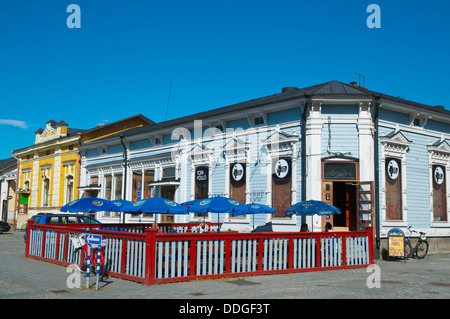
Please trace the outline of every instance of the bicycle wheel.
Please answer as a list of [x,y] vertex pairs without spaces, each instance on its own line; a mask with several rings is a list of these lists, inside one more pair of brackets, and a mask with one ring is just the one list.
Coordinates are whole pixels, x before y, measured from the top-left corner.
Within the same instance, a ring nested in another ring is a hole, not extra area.
[[418,259],[423,259],[427,254],[429,246],[429,243],[426,241],[420,241],[416,246],[416,255]]
[[411,243],[409,241],[405,241],[404,246],[405,244],[404,249],[404,255],[405,259],[408,259],[412,257],[413,251]]

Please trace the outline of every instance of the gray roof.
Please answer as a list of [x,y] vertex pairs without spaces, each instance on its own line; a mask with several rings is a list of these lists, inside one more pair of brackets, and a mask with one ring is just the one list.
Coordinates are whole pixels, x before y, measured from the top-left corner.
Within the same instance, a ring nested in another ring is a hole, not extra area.
[[0,160],[0,170],[2,170],[6,168],[10,167],[17,164],[17,160],[13,157],[9,158]]
[[328,82],[300,89],[293,87],[283,88],[282,92],[264,97],[251,100],[191,115],[149,125],[130,129],[124,132],[117,133],[95,141],[108,140],[124,136],[126,137],[144,133],[156,132],[162,129],[179,125],[190,122],[196,119],[212,117],[238,111],[248,110],[258,107],[306,97],[326,97],[330,98],[334,97],[339,98],[347,97],[354,98],[372,98],[376,97],[408,105],[414,107],[439,113],[450,117],[450,111],[446,110],[441,106],[431,106],[410,101],[369,90],[359,86],[348,84],[338,81]]

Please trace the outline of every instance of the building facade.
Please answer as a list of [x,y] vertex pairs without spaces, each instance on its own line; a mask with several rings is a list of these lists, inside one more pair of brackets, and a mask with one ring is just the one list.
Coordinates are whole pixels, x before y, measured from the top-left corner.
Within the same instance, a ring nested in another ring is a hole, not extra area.
[[1,211],[0,220],[8,223],[15,226],[16,217],[15,214],[16,198],[17,166],[17,160],[12,157],[11,158],[0,160],[0,193]]
[[69,128],[67,123],[63,121],[57,122],[53,120],[46,123],[46,127],[35,132],[36,136],[34,145],[17,150],[13,152],[19,161],[17,203],[16,207],[18,228],[25,223],[32,216],[39,213],[59,213],[62,206],[84,195],[84,189],[79,189],[80,183],[80,157],[79,148],[81,144],[132,128],[141,127],[154,122],[141,115],[131,117],[85,130]]
[[[245,203],[255,202],[269,205],[278,211],[274,216],[262,215],[240,217],[189,214],[185,216],[161,216],[150,214],[137,217],[127,216],[127,221],[161,221],[188,222],[193,220],[222,221],[225,229],[253,229],[253,221],[257,228],[279,231],[298,231],[301,224],[306,222],[311,231],[320,231],[328,221],[338,230],[357,230],[374,225],[378,247],[390,228],[411,226],[437,239],[450,237],[447,176],[449,167],[450,112],[439,106],[430,106],[383,94],[355,85],[332,81],[305,88],[283,88],[281,93],[172,120],[137,128],[86,143],[81,146],[81,169],[80,182],[83,187],[96,187],[98,196],[110,199],[124,198],[133,201],[152,196],[160,196],[180,202],[216,196],[227,196]],[[298,202],[309,199],[324,200],[340,208],[343,214],[327,217],[314,217],[285,216],[285,209]],[[97,217],[104,221],[114,221],[119,217],[106,214]]]
[[46,127],[35,132],[35,144],[31,146],[14,151],[14,156],[18,158],[19,164],[18,177],[17,204],[16,208],[17,214],[17,224],[20,228],[33,215],[39,213],[55,213],[59,212],[60,207],[72,200],[76,199],[76,188],[79,183],[79,157],[78,148],[80,144],[80,134],[84,130],[69,128],[67,123],[63,121],[58,122],[51,120],[46,123]]

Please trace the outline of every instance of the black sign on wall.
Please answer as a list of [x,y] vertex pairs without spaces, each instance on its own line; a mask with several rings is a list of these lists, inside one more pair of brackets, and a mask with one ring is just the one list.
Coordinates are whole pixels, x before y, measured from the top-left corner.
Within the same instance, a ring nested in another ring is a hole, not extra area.
[[442,185],[445,179],[445,167],[436,165],[433,165],[433,181],[438,185]]
[[291,177],[291,169],[292,167],[291,162],[291,158],[286,157],[284,158],[280,158],[273,163],[273,172],[272,176],[274,181],[278,181],[281,182],[285,181],[289,181]]
[[201,167],[197,167],[195,173],[195,182],[198,184],[206,184],[208,183],[209,173],[209,167],[207,166],[199,166]]
[[236,182],[241,182],[245,181],[245,170],[246,164],[244,163],[233,163],[230,168],[230,177],[231,181]]
[[392,180],[396,180],[400,174],[401,172],[401,163],[399,160],[391,158],[386,158],[386,175]]

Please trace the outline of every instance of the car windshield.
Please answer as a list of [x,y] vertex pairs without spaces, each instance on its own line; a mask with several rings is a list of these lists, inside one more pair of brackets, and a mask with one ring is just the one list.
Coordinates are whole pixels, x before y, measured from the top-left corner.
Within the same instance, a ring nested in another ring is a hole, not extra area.
[[79,216],[79,222],[82,223],[99,223],[96,220],[90,217],[86,216]]

